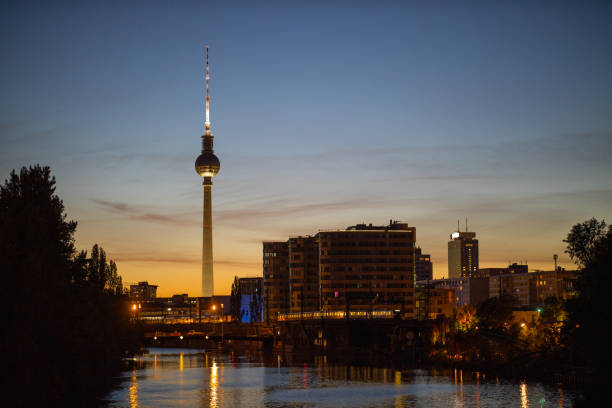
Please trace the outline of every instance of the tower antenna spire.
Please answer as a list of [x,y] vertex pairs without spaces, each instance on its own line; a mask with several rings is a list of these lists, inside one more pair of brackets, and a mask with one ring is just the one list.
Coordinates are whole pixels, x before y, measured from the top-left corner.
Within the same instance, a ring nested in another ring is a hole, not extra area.
[[206,77],[205,75],[206,83],[206,92],[205,107],[206,111],[205,124],[206,135],[210,133],[210,108],[209,85],[209,57],[208,55],[209,47],[210,46],[206,45]]

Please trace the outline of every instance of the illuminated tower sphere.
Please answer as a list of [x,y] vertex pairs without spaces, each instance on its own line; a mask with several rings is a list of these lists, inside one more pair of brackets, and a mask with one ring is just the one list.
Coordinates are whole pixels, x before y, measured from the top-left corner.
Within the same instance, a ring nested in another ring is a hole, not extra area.
[[214,155],[213,146],[213,135],[210,130],[210,121],[209,114],[210,110],[209,83],[208,46],[206,46],[206,110],[205,133],[202,137],[202,151],[195,162],[195,170],[203,179],[204,196],[203,211],[203,237],[202,260],[202,282],[201,297],[213,297],[213,262],[212,239],[212,179],[218,172],[220,168],[220,160]]

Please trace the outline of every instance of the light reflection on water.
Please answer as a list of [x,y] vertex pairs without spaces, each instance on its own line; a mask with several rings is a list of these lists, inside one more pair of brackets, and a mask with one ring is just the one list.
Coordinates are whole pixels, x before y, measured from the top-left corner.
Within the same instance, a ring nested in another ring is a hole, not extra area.
[[295,366],[283,366],[281,357],[275,356],[265,365],[232,355],[206,354],[198,350],[152,349],[149,355],[139,357],[133,370],[126,374],[122,386],[107,396],[109,407],[209,407],[214,408],[231,407],[397,407],[570,407],[572,395],[562,390],[524,381],[519,383],[488,379],[480,373],[451,369],[418,370],[400,371],[384,368],[329,365],[326,358],[317,358],[314,364],[302,364]]

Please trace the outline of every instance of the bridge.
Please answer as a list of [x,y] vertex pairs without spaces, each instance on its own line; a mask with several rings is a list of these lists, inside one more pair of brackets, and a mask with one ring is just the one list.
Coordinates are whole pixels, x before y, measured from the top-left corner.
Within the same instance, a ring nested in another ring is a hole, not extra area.
[[160,324],[156,325],[148,324],[145,337],[147,346],[172,347],[194,347],[210,350],[246,348],[273,351],[284,354],[297,352],[311,354],[359,355],[364,356],[383,354],[389,355],[403,353],[415,358],[429,342],[443,339],[448,331],[447,323],[442,320],[424,320],[402,319],[392,312],[351,312],[348,319],[337,314],[329,316],[322,312],[287,314],[275,322],[246,324],[237,322],[223,323]]

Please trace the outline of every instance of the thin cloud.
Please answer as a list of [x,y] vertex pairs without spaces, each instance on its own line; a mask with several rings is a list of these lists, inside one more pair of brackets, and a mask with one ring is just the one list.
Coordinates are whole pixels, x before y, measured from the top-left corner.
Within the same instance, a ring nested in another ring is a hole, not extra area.
[[[167,256],[156,254],[149,254],[137,253],[131,254],[127,253],[113,256],[113,260],[117,262],[132,263],[162,263],[189,264],[198,265],[202,262],[201,258],[176,256],[169,255]],[[261,262],[252,262],[239,260],[228,258],[220,258],[213,261],[215,265],[246,267],[261,267]]]
[[114,202],[103,200],[96,199],[92,199],[93,202],[106,209],[110,210],[114,212],[125,212],[132,213],[138,211],[126,203],[118,202]]
[[122,202],[114,202],[96,199],[92,199],[92,201],[107,210],[114,213],[121,213],[126,215],[128,219],[139,221],[161,223],[185,226],[195,226],[199,225],[193,218],[200,213],[193,212],[189,212],[167,213],[169,214],[146,212],[141,209]]
[[129,217],[134,220],[149,222],[154,222],[161,223],[184,226],[195,226],[200,225],[199,223],[194,221],[194,217],[199,213],[195,213],[189,212],[191,213],[164,214],[146,213]]
[[355,209],[362,208],[375,208],[382,205],[387,205],[394,200],[376,200],[363,199],[359,200],[351,200],[321,203],[316,203],[292,206],[270,207],[251,209],[216,210],[216,220],[242,220],[251,218],[274,217],[288,217],[316,213],[323,211],[334,211]]

